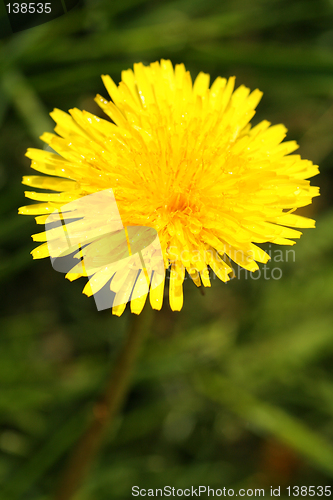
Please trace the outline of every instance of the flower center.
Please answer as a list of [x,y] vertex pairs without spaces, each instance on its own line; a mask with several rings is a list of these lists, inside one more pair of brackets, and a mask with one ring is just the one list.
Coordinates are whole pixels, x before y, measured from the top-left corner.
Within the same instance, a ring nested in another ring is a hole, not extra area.
[[168,204],[166,206],[167,211],[169,212],[173,212],[184,211],[189,205],[189,201],[186,196],[182,193],[174,193],[171,197]]

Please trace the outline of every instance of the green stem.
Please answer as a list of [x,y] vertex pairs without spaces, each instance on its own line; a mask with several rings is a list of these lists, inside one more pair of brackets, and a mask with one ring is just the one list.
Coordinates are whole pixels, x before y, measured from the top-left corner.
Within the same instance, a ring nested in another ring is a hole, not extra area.
[[45,108],[35,91],[23,74],[16,67],[11,67],[7,72],[3,74],[0,84],[8,100],[10,100],[26,125],[29,133],[31,137],[35,142],[42,133],[47,131],[52,132],[54,125]]
[[65,469],[65,472],[54,500],[70,500],[79,489],[102,444],[104,434],[118,413],[128,392],[131,373],[143,339],[152,321],[152,309],[147,305],[139,316],[131,314],[128,334],[127,338],[118,356],[103,394],[101,398],[95,404],[92,410],[91,419],[87,428],[79,440]]

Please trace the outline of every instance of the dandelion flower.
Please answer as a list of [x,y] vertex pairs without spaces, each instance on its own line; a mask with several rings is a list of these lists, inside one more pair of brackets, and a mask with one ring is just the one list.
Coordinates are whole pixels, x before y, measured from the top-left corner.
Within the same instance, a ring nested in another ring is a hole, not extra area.
[[[19,213],[36,215],[37,224],[44,224],[49,214],[65,204],[82,197],[112,188],[124,226],[147,226],[157,230],[162,250],[165,270],[170,268],[169,297],[172,310],[181,310],[183,303],[183,282],[186,271],[197,286],[210,286],[209,268],[225,283],[232,274],[231,261],[252,272],[258,269],[258,263],[266,263],[270,257],[257,244],[269,242],[281,245],[293,245],[302,233],[294,228],[314,227],[314,220],[293,213],[297,208],[308,205],[320,191],[306,180],[318,173],[318,167],[296,155],[289,155],[298,148],[295,141],[282,142],[287,130],[282,124],[273,126],[266,120],[253,127],[250,123],[262,95],[259,90],[251,91],[243,85],[234,90],[235,78],[217,78],[210,87],[210,75],[201,72],[193,83],[183,64],[173,66],[168,59],[145,66],[140,62],[122,73],[119,86],[108,76],[101,77],[112,100],[97,95],[96,101],[110,120],[101,118],[75,108],[66,113],[56,109],[50,114],[56,123],[55,134],[45,133],[40,138],[58,154],[31,148],[25,154],[32,160],[31,167],[47,176],[24,176],[23,184],[51,191],[46,193],[31,191],[25,193],[27,197],[40,203],[22,207]],[[49,256],[45,232],[33,235],[34,241],[45,242],[32,251],[34,259]],[[164,281],[157,287],[150,289],[150,303],[155,310],[162,307]],[[146,294],[139,302],[131,301],[131,310],[139,314],[146,299]],[[125,304],[113,308],[114,313],[120,315],[125,308]]]

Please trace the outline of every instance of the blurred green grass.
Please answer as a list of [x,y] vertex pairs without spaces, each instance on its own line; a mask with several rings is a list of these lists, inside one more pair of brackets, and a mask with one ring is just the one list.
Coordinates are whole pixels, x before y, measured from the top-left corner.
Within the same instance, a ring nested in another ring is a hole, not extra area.
[[312,182],[321,187],[322,196],[302,212],[318,220],[316,230],[307,230],[295,247],[295,260],[280,264],[284,276],[279,280],[256,280],[245,274],[226,285],[215,280],[204,298],[188,280],[185,284],[185,305],[181,313],[172,313],[167,303],[156,316],[155,327],[141,355],[128,402],[78,498],[82,500],[129,499],[133,484],[158,489],[168,484],[181,488],[199,485],[234,488],[333,484],[333,321],[332,312],[333,286],[332,136],[333,122],[333,3],[327,0],[261,1],[176,0],[172,1],[125,0],[121,2],[88,0],[67,15],[45,25],[0,40],[0,281],[1,285],[0,350],[0,479],[4,500],[50,500],[68,453],[84,425],[85,417],[100,390],[124,336],[129,315],[128,310],[119,320],[106,311],[97,313],[93,300],[81,295],[83,283],[70,283],[52,269],[48,260],[33,262],[29,252],[34,246],[29,235],[37,231],[33,220],[17,215],[17,207],[25,203],[20,176],[30,174],[29,161],[23,156],[27,147],[43,146],[37,136],[54,126],[47,113],[56,107],[66,110],[77,106],[98,114],[93,98],[97,92],[106,95],[99,74],[109,73],[118,83],[121,71],[139,60],[147,63],[162,58],[184,63],[194,77],[200,71],[210,72],[211,77],[237,75],[237,82],[265,91],[253,123],[265,118],[274,123],[283,122],[289,130],[288,137],[300,141],[300,154],[320,164],[321,175]]

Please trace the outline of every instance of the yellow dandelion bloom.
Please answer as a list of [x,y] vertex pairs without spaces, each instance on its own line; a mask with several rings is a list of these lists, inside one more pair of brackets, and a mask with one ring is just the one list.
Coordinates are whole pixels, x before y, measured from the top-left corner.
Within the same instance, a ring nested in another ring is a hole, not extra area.
[[[44,224],[49,214],[73,200],[111,188],[124,226],[149,226],[157,231],[163,254],[165,270],[170,268],[169,293],[170,305],[173,310],[181,310],[183,303],[183,282],[186,270],[197,286],[210,286],[209,267],[222,281],[228,281],[232,272],[230,260],[250,271],[258,270],[257,262],[266,263],[270,257],[257,244],[268,242],[290,246],[302,233],[294,228],[314,227],[314,220],[293,214],[298,207],[307,206],[320,191],[306,180],[318,173],[318,167],[296,155],[289,155],[298,148],[295,141],[282,142],[287,130],[282,124],[273,126],[266,120],[253,127],[250,123],[262,95],[259,90],[251,91],[243,85],[234,90],[235,78],[217,78],[211,86],[209,74],[200,73],[193,83],[183,64],[173,67],[169,59],[146,66],[140,63],[122,73],[122,79],[118,87],[109,76],[101,77],[112,100],[97,95],[96,101],[111,121],[97,117],[88,112],[72,108],[68,114],[56,109],[50,114],[56,123],[55,134],[46,133],[41,137],[56,153],[30,148],[26,154],[32,160],[31,167],[47,176],[24,176],[23,184],[51,191],[47,193],[31,191],[25,193],[28,198],[40,202],[20,208],[20,214],[34,214],[38,224]],[[45,232],[33,236],[34,241],[45,242],[32,251],[34,259],[49,256]],[[162,307],[164,282],[150,290],[150,303],[155,310]],[[141,301],[131,303],[132,312],[139,313],[148,294]],[[113,309],[114,314],[121,314],[126,303]]]

